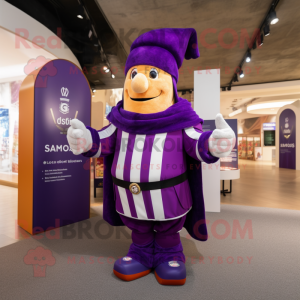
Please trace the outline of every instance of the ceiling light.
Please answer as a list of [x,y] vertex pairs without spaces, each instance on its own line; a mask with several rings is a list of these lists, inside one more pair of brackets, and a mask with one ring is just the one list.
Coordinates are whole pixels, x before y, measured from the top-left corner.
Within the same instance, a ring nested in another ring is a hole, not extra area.
[[243,78],[244,76],[243,70],[240,70],[239,74],[240,78]]
[[279,21],[279,20],[274,9],[273,8],[269,15],[270,24],[274,25],[275,24]]
[[264,38],[264,35],[261,33],[260,37],[259,35],[258,45],[260,48],[263,44]]
[[92,92],[95,93],[96,91],[96,89],[92,89]]
[[242,109],[238,109],[229,114],[229,117],[232,117],[243,112],[243,110]]
[[110,71],[108,68],[104,71],[107,73]]
[[296,101],[297,100],[292,100],[294,101],[284,101],[286,102],[279,101],[267,103],[262,103],[252,104],[248,106],[247,107],[247,112],[260,109],[278,108],[279,108],[292,103]]
[[235,74],[233,80],[233,82],[239,82],[237,74]]
[[104,65],[103,70],[107,70],[108,68],[109,67],[105,66]]
[[246,57],[246,62],[250,62],[251,60],[251,53],[252,52],[248,51]]
[[265,24],[264,31],[264,35],[266,36],[270,35],[270,27],[268,23],[266,26]]
[[95,95],[92,95],[92,97],[95,97]]
[[231,91],[231,86],[228,86],[227,89],[229,91]]
[[255,50],[257,46],[256,45],[256,39],[255,39],[252,46],[252,49]]
[[80,19],[83,19],[83,16],[79,14],[79,15],[76,16]]
[[115,78],[115,75],[113,74],[110,76],[113,78]]

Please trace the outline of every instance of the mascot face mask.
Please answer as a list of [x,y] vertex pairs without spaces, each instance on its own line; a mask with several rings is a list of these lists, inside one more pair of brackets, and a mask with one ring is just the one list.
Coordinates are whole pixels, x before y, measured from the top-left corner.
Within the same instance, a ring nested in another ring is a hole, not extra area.
[[154,66],[144,65],[137,65],[129,69],[126,76],[124,87],[124,110],[136,113],[147,114],[161,112],[172,106],[174,102],[173,97],[173,89],[172,76],[166,72]]
[[177,85],[179,74],[179,70],[182,65],[184,59],[194,59],[200,56],[198,48],[197,38],[197,34],[195,30],[191,28],[184,29],[176,28],[161,29],[153,30],[138,37],[131,46],[129,55],[127,59],[124,72],[126,76],[124,87],[124,98],[123,109],[129,112],[141,114],[151,114],[164,112],[174,104],[178,102]]

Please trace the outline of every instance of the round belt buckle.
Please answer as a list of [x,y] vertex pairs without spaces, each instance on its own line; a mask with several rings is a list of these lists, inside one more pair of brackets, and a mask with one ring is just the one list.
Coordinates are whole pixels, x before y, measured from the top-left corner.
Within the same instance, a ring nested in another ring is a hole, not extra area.
[[131,193],[135,195],[139,194],[141,190],[140,186],[136,183],[132,183],[129,185],[129,189]]

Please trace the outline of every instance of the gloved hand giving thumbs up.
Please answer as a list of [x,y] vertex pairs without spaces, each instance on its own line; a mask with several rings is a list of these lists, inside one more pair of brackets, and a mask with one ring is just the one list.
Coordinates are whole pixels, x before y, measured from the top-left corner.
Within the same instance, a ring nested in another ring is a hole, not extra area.
[[70,123],[72,125],[68,128],[67,135],[67,139],[71,149],[72,149],[73,154],[78,155],[88,151],[92,148],[92,144],[93,142],[92,137],[90,132],[85,126],[82,122],[77,119],[73,119]]
[[218,113],[215,120],[216,128],[209,139],[209,150],[212,155],[219,158],[228,156],[231,152],[235,144],[236,138],[234,131],[231,128],[224,119],[222,115]]

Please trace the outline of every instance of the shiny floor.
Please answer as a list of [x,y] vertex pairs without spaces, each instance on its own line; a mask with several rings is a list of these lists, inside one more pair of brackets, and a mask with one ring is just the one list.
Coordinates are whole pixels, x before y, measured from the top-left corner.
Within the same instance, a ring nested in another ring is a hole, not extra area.
[[[232,193],[225,196],[221,195],[221,204],[229,204],[264,207],[287,209],[296,210],[300,210],[300,171],[276,168],[274,164],[267,162],[263,162],[243,161],[241,159],[239,163],[241,176],[239,180],[233,180],[232,187]],[[18,189],[12,187],[0,185],[0,247],[8,245],[24,238],[24,231],[16,225],[17,215],[17,205]],[[93,198],[93,180],[91,180],[91,217],[98,215],[101,211],[100,207],[102,204],[102,190],[97,188],[97,198]],[[229,188],[229,181],[226,181],[225,188]]]
[[14,173],[8,173],[0,172],[0,185],[10,186],[13,187],[17,187],[18,185],[18,174]]
[[[257,162],[253,161],[239,160],[240,175],[240,179],[232,181],[232,193],[225,196],[221,195],[221,204],[231,204],[251,206],[277,208],[285,209],[300,210],[300,171],[287,169],[276,168],[274,163],[268,162]],[[225,181],[225,188],[229,190],[229,181]]]

